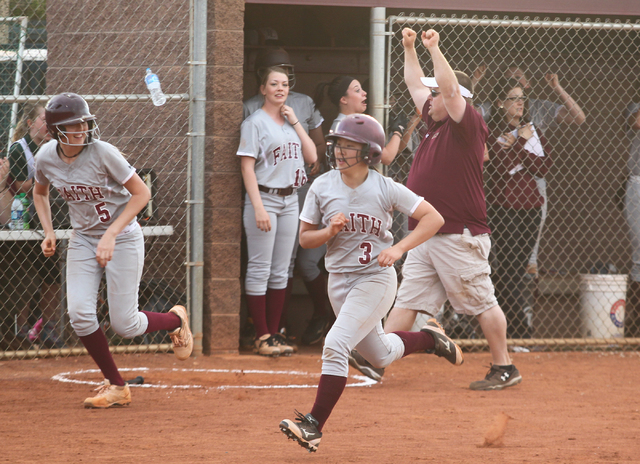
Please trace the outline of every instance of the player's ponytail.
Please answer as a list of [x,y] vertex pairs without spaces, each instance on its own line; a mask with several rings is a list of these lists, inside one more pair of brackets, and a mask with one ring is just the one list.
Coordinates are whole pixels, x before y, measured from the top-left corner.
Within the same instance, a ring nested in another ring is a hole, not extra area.
[[17,124],[12,137],[12,142],[16,142],[22,138],[28,133],[30,128],[28,124],[28,120],[34,121],[38,116],[40,110],[44,108],[41,104],[37,103],[28,103],[24,105],[21,119]]
[[356,79],[350,76],[338,76],[329,83],[320,83],[316,88],[314,100],[316,107],[320,106],[324,100],[324,94],[325,88],[329,88],[327,93],[330,101],[340,110],[340,102],[341,98],[347,95],[347,91],[350,85],[354,80]]

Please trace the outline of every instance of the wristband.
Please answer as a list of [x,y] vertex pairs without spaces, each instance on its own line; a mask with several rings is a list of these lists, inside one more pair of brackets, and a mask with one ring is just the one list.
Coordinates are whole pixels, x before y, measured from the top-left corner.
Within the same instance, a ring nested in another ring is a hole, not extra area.
[[402,139],[403,136],[401,132],[397,131],[394,131],[392,135],[393,137],[393,135],[397,135]]
[[296,122],[291,125],[294,126],[299,123],[299,120],[297,121]]

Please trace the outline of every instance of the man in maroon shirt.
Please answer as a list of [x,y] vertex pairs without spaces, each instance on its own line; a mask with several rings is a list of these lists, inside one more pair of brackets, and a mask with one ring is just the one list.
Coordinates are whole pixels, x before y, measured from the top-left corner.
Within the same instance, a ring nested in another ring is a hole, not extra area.
[[[485,379],[471,383],[470,388],[474,390],[493,390],[512,386],[521,382],[520,373],[511,362],[507,349],[506,336],[506,319],[495,297],[488,260],[491,245],[486,218],[486,209],[483,186],[483,160],[488,130],[481,116],[472,106],[472,82],[466,74],[452,70],[439,48],[439,34],[433,30],[422,32],[422,42],[429,51],[433,62],[435,78],[425,78],[419,63],[415,48],[416,32],[407,27],[402,31],[405,54],[404,76],[406,84],[417,108],[423,108],[422,115],[428,130],[415,155],[406,185],[434,206],[445,219],[445,223],[437,235],[408,253],[403,269],[403,280],[394,306],[385,325],[385,333],[407,330],[413,325],[418,311],[434,316],[447,298],[456,312],[477,317],[492,353],[492,366]],[[415,221],[409,221],[409,230],[415,226]]]

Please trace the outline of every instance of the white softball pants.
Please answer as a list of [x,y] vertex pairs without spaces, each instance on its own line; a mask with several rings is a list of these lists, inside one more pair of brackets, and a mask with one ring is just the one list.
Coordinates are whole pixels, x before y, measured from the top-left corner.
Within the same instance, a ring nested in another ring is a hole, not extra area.
[[330,300],[336,316],[336,320],[326,337],[323,352],[322,374],[348,377],[348,355],[354,347],[375,367],[385,367],[404,355],[404,344],[396,334],[385,334],[381,322],[392,306],[397,291],[397,275],[395,269],[391,268],[381,268],[380,272],[369,274],[330,274],[328,283]]
[[100,329],[97,314],[97,296],[102,276],[106,274],[109,315],[111,326],[117,334],[128,339],[145,333],[148,325],[148,320],[144,313],[138,311],[138,292],[144,264],[144,239],[140,227],[136,227],[132,232],[120,235],[116,238],[116,242],[112,260],[103,269],[96,260],[96,250],[101,237],[74,232],[70,240],[67,252],[67,289],[68,311],[71,325],[79,337],[89,335]]
[[296,239],[299,222],[298,217],[298,196],[294,194],[285,197],[260,191],[263,204],[270,218],[271,228],[270,232],[264,232],[257,228],[255,217],[255,209],[246,194],[243,217],[243,222],[247,239],[248,261],[245,282],[245,290],[247,295],[257,296],[266,294],[267,288],[278,290],[287,287],[289,266]]

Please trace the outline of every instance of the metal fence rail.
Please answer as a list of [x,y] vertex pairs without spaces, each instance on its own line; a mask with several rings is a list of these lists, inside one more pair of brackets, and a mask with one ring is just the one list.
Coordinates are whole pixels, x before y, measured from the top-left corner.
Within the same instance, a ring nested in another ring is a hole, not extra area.
[[[622,206],[631,138],[628,121],[629,105],[640,102],[640,23],[601,20],[591,21],[509,17],[479,18],[400,15],[387,18],[388,30],[386,92],[386,121],[404,113],[410,121],[417,113],[403,80],[404,51],[402,45],[402,29],[407,26],[419,32],[434,27],[440,34],[440,46],[453,68],[465,72],[476,80],[474,104],[485,117],[500,111],[493,98],[494,89],[500,77],[519,67],[531,85],[523,90],[528,98],[529,117],[548,141],[549,153],[554,162],[546,177],[547,211],[536,261],[522,267],[491,256],[494,283],[498,291],[517,275],[518,287],[506,296],[502,291],[500,304],[521,314],[508,314],[509,323],[520,317],[529,333],[511,333],[510,346],[554,350],[593,347],[614,347],[637,350],[640,339],[628,335],[624,338],[624,325],[634,322],[624,314],[632,260],[628,226]],[[484,348],[485,343],[480,329],[474,321],[458,315],[446,303],[441,314],[447,328],[469,349]],[[421,139],[419,122],[407,148],[389,168],[388,174],[402,183],[406,182],[414,151]],[[547,80],[548,74],[557,74],[559,84],[586,114],[585,122],[562,120],[567,108],[562,96]],[[488,204],[488,219],[493,230],[518,235],[517,231],[507,229],[495,205]],[[499,157],[491,152],[491,159],[485,163],[485,192],[490,193],[495,187],[492,180]],[[426,75],[433,75],[429,52],[416,40],[418,55]],[[406,233],[406,222],[396,219],[393,232],[398,239]],[[544,103],[552,112],[535,116],[534,99]]]
[[[153,191],[152,202],[138,215],[145,237],[145,265],[139,297],[140,309],[165,312],[177,303],[187,305],[198,291],[190,292],[185,263],[193,261],[188,255],[188,212],[193,194],[189,189],[193,131],[191,117],[194,4],[203,2],[185,0],[180,8],[163,8],[161,2],[123,2],[116,8],[103,2],[74,3],[74,7],[52,0],[46,4],[42,2],[12,2],[9,14],[0,20],[0,149],[7,154],[12,145],[10,138],[30,104],[44,105],[51,96],[68,90],[83,95],[98,118],[102,139],[117,146]],[[85,352],[69,324],[66,308],[64,260],[70,229],[65,204],[52,193],[52,205],[59,249],[55,258],[43,260],[39,248],[41,237],[37,220],[32,220],[28,231],[10,230],[8,224],[0,224],[0,358],[79,354]],[[110,329],[106,293],[102,288],[97,303],[100,322],[115,352],[153,352],[170,349],[170,339],[164,333],[145,335],[132,340],[123,339]],[[147,66],[159,76],[167,101],[163,107],[154,107],[143,83]]]

